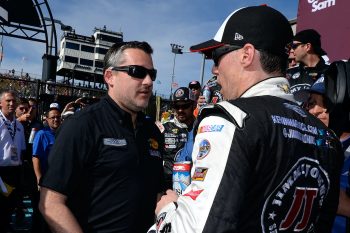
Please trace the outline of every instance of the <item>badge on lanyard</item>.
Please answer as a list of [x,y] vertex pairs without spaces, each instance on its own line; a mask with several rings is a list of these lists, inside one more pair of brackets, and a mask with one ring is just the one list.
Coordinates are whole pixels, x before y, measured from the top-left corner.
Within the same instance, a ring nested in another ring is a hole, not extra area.
[[11,158],[12,161],[18,161],[18,156],[17,147],[12,145],[10,148]]

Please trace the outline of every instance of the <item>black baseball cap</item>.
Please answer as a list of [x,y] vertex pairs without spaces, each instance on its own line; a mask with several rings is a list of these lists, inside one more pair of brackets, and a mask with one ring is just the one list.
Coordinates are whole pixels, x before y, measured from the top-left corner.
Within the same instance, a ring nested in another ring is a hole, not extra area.
[[188,88],[192,89],[193,88],[200,89],[201,87],[201,83],[200,85],[199,81],[191,81],[188,86]]
[[321,36],[316,30],[312,29],[307,29],[302,31],[301,31],[296,34],[293,39],[293,41],[298,41],[305,44],[308,43],[310,43],[313,47],[315,52],[320,56],[322,56],[328,54],[322,49],[321,44]]
[[195,97],[191,90],[189,88],[185,87],[181,87],[177,89],[176,89],[173,95],[172,100],[173,102],[180,101],[184,101],[188,102],[191,101],[195,101]]
[[286,17],[278,11],[266,5],[261,6],[254,6],[241,8],[233,12],[228,16],[219,29],[213,39],[207,41],[190,47],[191,52],[203,52],[209,59],[211,56],[211,51],[226,44],[234,45],[243,47],[247,43],[252,43],[257,50],[262,49],[274,54],[288,56],[286,49],[287,44],[291,42],[293,37],[293,33],[290,25]]

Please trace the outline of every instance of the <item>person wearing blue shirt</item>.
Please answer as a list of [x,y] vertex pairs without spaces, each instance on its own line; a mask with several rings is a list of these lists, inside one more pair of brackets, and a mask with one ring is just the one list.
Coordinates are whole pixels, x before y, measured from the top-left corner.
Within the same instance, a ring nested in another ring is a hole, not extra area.
[[48,126],[38,131],[34,138],[33,145],[33,154],[32,159],[35,173],[38,183],[40,179],[47,169],[48,156],[51,148],[54,143],[55,139],[55,133],[61,123],[61,115],[60,111],[56,108],[51,108],[48,112],[46,117],[46,121]]
[[[53,107],[55,108],[50,108],[46,115],[46,120],[47,126],[40,130],[36,133],[33,142],[33,149],[32,158],[33,166],[37,182],[37,186],[42,176],[46,173],[48,165],[48,157],[51,149],[55,141],[55,133],[61,124],[61,113],[57,107]],[[38,208],[39,198],[39,191],[33,196],[33,208],[34,206],[33,215],[33,220],[32,231],[38,233],[45,233],[49,232],[48,227],[43,218],[39,212]]]

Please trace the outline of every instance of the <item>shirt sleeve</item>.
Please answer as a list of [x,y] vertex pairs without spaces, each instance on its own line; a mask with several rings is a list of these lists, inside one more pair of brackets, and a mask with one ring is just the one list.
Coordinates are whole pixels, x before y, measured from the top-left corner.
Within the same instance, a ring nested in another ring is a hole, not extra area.
[[[171,228],[171,232],[202,232],[205,225],[211,209],[223,175],[230,152],[231,145],[236,128],[235,125],[220,117],[214,116],[210,116],[202,120],[198,128],[198,132],[195,139],[192,155],[193,165],[191,171],[191,175],[192,179],[190,184],[178,199],[176,209],[173,202],[163,208],[157,217],[157,223],[150,231],[159,230],[156,232],[167,232],[166,229]],[[220,200],[224,202],[225,200]]]
[[36,157],[40,158],[40,157],[44,152],[43,144],[42,143],[43,131],[41,130],[37,132],[34,138],[33,143],[33,148],[32,157]]
[[65,195],[68,195],[77,190],[79,185],[83,185],[84,177],[87,176],[86,164],[88,163],[89,156],[94,152],[93,147],[95,144],[92,137],[96,134],[88,131],[93,127],[89,127],[87,122],[82,119],[72,118],[64,122],[56,135],[56,140],[50,152],[48,160],[48,169],[40,184],[42,186],[56,191]]

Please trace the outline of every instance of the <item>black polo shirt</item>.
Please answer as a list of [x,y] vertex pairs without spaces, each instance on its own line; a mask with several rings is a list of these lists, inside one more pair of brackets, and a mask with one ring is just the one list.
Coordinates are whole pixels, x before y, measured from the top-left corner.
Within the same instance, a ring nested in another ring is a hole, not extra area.
[[85,232],[146,232],[153,222],[156,203],[156,195],[163,190],[163,177],[162,160],[163,138],[155,124],[142,113],[138,113],[136,130],[134,130],[130,115],[121,109],[109,96],[99,102],[80,112],[75,114],[63,123],[58,133],[57,138],[49,156],[49,168],[41,183],[41,186],[54,190],[67,196],[67,204]]

